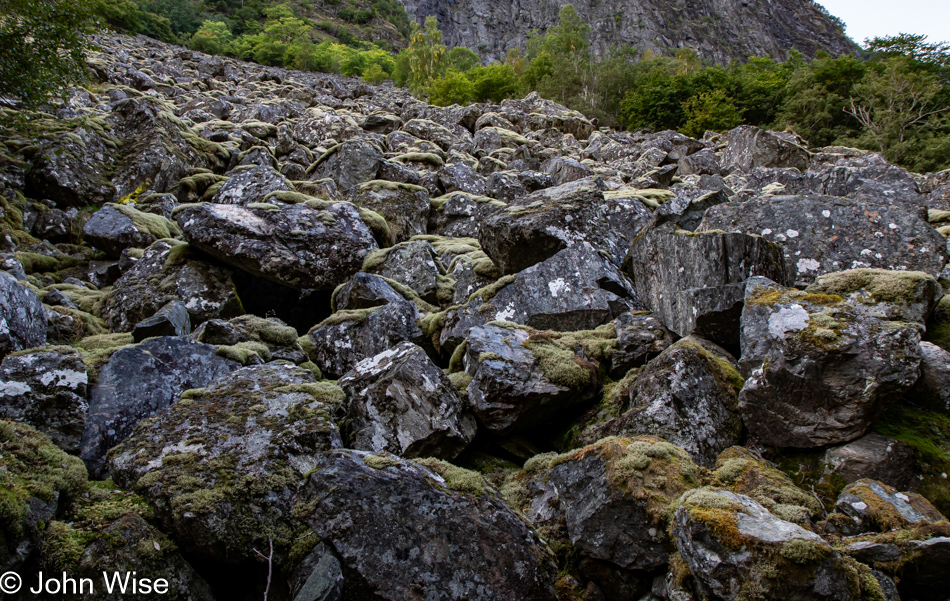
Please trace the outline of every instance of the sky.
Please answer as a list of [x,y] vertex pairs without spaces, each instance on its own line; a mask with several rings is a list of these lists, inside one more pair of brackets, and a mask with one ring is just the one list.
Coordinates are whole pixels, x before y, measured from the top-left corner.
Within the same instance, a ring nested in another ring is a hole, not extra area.
[[846,24],[846,34],[862,46],[866,38],[880,37],[902,33],[924,34],[928,36],[928,42],[950,41],[950,0],[815,0]]

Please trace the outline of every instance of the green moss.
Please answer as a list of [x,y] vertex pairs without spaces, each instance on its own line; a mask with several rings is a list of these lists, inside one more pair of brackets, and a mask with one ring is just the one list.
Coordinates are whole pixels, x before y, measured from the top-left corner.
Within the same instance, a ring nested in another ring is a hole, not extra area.
[[272,353],[268,346],[262,342],[258,341],[244,341],[233,345],[220,345],[216,347],[215,354],[238,363],[242,365],[246,365],[255,359],[259,359],[262,363],[270,361],[272,357]]
[[89,336],[70,345],[79,351],[86,366],[90,384],[95,384],[98,380],[98,372],[109,360],[116,351],[132,346],[135,342],[131,333],[118,333],[114,334],[105,334]]
[[528,348],[538,361],[538,365],[545,377],[553,383],[574,390],[583,390],[596,382],[598,371],[598,367],[585,359],[575,354],[573,350],[562,345],[559,341],[553,340],[544,333],[538,333],[531,336],[523,343],[524,347]]
[[342,147],[342,143],[331,147],[325,152],[312,164],[308,167],[306,171],[307,175],[310,175],[324,162],[339,151]]
[[933,224],[944,223],[950,223],[950,211],[947,211],[935,209],[929,209],[928,212],[928,219],[929,223]]
[[17,252],[14,256],[23,266],[24,270],[27,274],[40,273],[51,273],[56,272],[74,267],[81,263],[81,259],[67,255],[61,255],[57,257],[51,257],[37,253],[25,252]]
[[373,234],[374,238],[381,247],[385,247],[392,246],[395,242],[395,237],[386,219],[379,213],[363,207],[359,207],[359,212],[361,220],[366,224]]
[[376,454],[368,455],[364,457],[364,463],[373,469],[380,470],[399,465],[400,461],[398,458],[388,453]]
[[481,298],[482,302],[486,303],[490,301],[501,289],[514,281],[516,277],[516,274],[510,274],[500,278],[496,281],[478,290],[471,294],[468,300],[469,304],[478,298]]
[[459,372],[450,373],[448,377],[453,386],[456,390],[458,392],[467,398],[468,393],[467,389],[473,379],[471,375],[463,371],[457,371]]
[[267,319],[248,314],[233,318],[232,323],[241,327],[253,340],[280,346],[293,346],[299,337],[295,328]]
[[782,544],[779,553],[788,560],[801,564],[816,563],[822,561],[832,553],[832,549],[826,544],[811,540],[801,539],[791,539]]
[[476,472],[459,467],[435,458],[414,459],[413,461],[430,469],[441,477],[444,481],[444,485],[447,489],[479,496],[489,494],[492,489],[483,476]]
[[311,330],[322,327],[342,324],[350,322],[363,323],[369,314],[381,308],[382,307],[370,307],[372,308],[340,310],[334,313],[323,321],[318,324]]
[[465,352],[467,348],[467,339],[461,343],[463,344],[458,345],[451,355],[448,368],[450,374],[458,372],[464,369],[463,362]]
[[905,271],[894,271],[878,269],[857,269],[819,276],[815,283],[807,288],[805,292],[844,296],[860,290],[866,290],[877,302],[902,303],[914,302],[918,288],[924,281],[929,280],[936,282],[932,276],[923,272]]
[[821,517],[823,505],[813,496],[797,487],[789,477],[779,469],[746,449],[739,447],[731,447],[718,456],[713,475],[719,485],[739,494],[743,494],[752,498],[771,511],[783,519],[804,525],[812,518]]

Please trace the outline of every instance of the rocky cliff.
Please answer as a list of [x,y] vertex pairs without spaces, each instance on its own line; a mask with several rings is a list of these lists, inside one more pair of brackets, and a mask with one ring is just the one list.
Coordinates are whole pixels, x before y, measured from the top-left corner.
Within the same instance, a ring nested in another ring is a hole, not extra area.
[[[130,572],[168,592],[140,598],[210,601],[345,601],[431,599],[483,601],[928,600],[946,597],[950,551],[950,296],[946,296],[950,174],[911,174],[871,152],[839,147],[807,148],[793,135],[744,127],[695,139],[670,131],[648,134],[613,131],[536,95],[500,103],[434,108],[400,90],[339,77],[274,69],[206,55],[142,38],[104,37],[89,63],[96,81],[35,114],[3,109],[0,156],[0,571],[16,571],[32,589],[41,573],[91,579],[98,600],[128,599],[103,587],[102,572]],[[39,598],[61,598],[57,580]]]
[[436,15],[447,46],[465,46],[480,54],[484,60],[504,60],[508,49],[523,47],[531,30],[543,31],[557,24],[560,7],[571,3],[581,18],[591,26],[591,44],[595,52],[602,55],[615,46],[631,46],[641,53],[669,54],[679,48],[693,48],[703,58],[720,63],[755,55],[785,60],[794,49],[812,58],[819,49],[835,55],[854,51],[858,48],[842,31],[839,22],[810,0],[620,0],[614,3],[595,0],[520,0],[499,4],[490,0],[401,0],[409,15],[421,24],[427,16]]

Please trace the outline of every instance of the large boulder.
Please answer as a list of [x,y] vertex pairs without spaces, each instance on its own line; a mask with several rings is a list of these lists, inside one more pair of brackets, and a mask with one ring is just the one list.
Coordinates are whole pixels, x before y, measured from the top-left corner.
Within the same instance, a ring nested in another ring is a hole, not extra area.
[[81,455],[90,473],[97,477],[105,476],[106,468],[105,458],[107,451],[127,438],[139,422],[160,413],[179,399],[184,390],[200,388],[238,368],[237,364],[216,355],[214,346],[192,342],[185,338],[171,337],[149,339],[141,344],[117,350],[99,372],[97,383],[90,389],[88,415],[82,441]]
[[790,522],[779,519],[749,497],[724,490],[710,489],[696,489],[685,494],[673,518],[672,533],[678,551],[703,594],[716,599],[735,601],[755,594],[764,598],[789,601],[797,599],[848,601],[869,598],[871,593],[880,591],[868,568],[861,569],[843,559],[818,535]]
[[41,346],[47,341],[47,316],[42,303],[37,295],[31,290],[22,285],[9,273],[2,271],[0,275],[0,359],[14,351]]
[[263,203],[269,194],[280,191],[294,191],[292,184],[271,166],[248,166],[246,167],[239,167],[229,172],[227,180],[218,189],[210,201],[217,204],[232,204],[245,206],[252,203]]
[[174,241],[160,240],[146,249],[141,258],[125,271],[102,301],[99,313],[112,331],[131,332],[136,324],[154,315],[171,301],[181,300],[188,310],[191,323],[194,327],[209,319],[234,317],[243,313],[243,307],[235,289],[231,270],[203,259],[187,244]]
[[270,208],[251,208],[232,205],[204,204],[187,207],[177,213],[176,218],[190,244],[226,263],[259,277],[296,289],[332,289],[358,271],[367,252],[376,248],[376,242],[354,206],[346,203],[328,203],[321,211],[305,204],[274,206]]
[[920,271],[929,274],[939,273],[947,259],[946,240],[924,220],[903,208],[817,195],[773,196],[740,203],[732,202],[712,207],[706,213],[699,229],[734,231],[758,235],[779,245],[783,250],[789,273],[797,286],[805,286],[812,283],[818,275],[851,269],[872,268]]
[[873,423],[917,381],[921,361],[919,328],[910,324],[888,321],[874,314],[873,308],[850,304],[839,296],[808,293],[782,287],[760,277],[748,282],[741,322],[741,368],[747,379],[739,398],[741,415],[750,434],[773,445],[808,448],[850,441],[866,433]]
[[828,520],[833,530],[846,535],[855,535],[867,532],[886,532],[899,529],[912,528],[917,525],[930,524],[947,520],[928,500],[919,494],[911,492],[900,492],[896,489],[883,483],[870,479],[861,479],[850,484],[843,489],[835,504],[835,512],[842,516],[832,515]]
[[[687,491],[700,485],[700,471],[683,450],[656,437],[645,436],[604,440],[586,448],[561,455],[542,455],[528,461],[523,472],[514,478],[521,493],[515,497],[525,514],[534,524],[551,529],[573,546],[582,557],[607,562],[616,570],[654,570],[668,564],[671,543],[668,532],[670,514],[666,507]],[[558,532],[557,524],[563,520],[564,532]]]
[[737,233],[709,232],[691,232],[677,228],[672,222],[657,220],[631,244],[623,269],[635,282],[639,298],[669,329],[681,336],[696,334],[731,349],[738,346],[738,326],[744,300],[745,282],[750,276],[764,276],[787,284],[788,279],[781,249],[760,237]]
[[452,289],[446,286],[453,281],[445,276],[445,269],[438,254],[430,243],[424,240],[412,240],[381,251],[363,264],[363,270],[394,281],[409,287],[425,301],[436,305],[450,302]]
[[178,225],[161,216],[142,212],[130,206],[118,204],[108,204],[96,212],[83,226],[83,239],[112,258],[119,258],[123,250],[130,248],[146,248],[159,239],[176,237],[181,235]]
[[103,128],[104,122],[100,119],[94,119],[72,131],[62,133],[42,143],[26,178],[26,193],[33,198],[49,198],[61,207],[82,207],[88,205],[98,205],[113,200],[116,190],[109,177],[114,161],[115,140],[107,136]]
[[923,325],[927,322],[938,302],[943,295],[943,288],[932,275],[920,272],[876,269],[855,269],[818,276],[813,284],[805,290],[810,293],[838,295],[846,298],[853,304],[874,305],[884,319],[916,323]]
[[603,193],[604,183],[598,178],[571,182],[557,187],[540,190],[517,200],[517,205],[513,204],[498,210],[484,221],[479,231],[479,240],[485,253],[494,261],[503,275],[516,273],[547,259],[563,249],[585,242],[605,251],[618,264],[625,248],[622,232],[614,232],[607,221],[606,204]]
[[391,229],[395,242],[403,242],[416,235],[425,235],[430,211],[429,194],[425,188],[411,184],[397,183],[379,180],[373,180],[360,185],[354,199],[355,204],[378,213],[385,218]]
[[617,337],[616,347],[611,355],[611,375],[616,378],[622,378],[630,369],[642,366],[660,354],[675,342],[675,335],[671,332],[651,313],[644,311],[634,311],[619,315],[614,321],[615,330]]
[[433,460],[426,462],[431,468],[387,455],[376,455],[350,450],[337,450],[319,455],[302,493],[309,510],[304,519],[320,539],[327,542],[338,552],[347,578],[344,587],[353,598],[408,599],[423,592],[433,598],[482,600],[515,599],[557,600],[553,585],[557,574],[550,550],[525,521],[506,506],[497,493],[479,475]]
[[464,411],[463,402],[446,375],[432,361],[421,348],[409,342],[403,342],[390,349],[358,363],[338,381],[347,396],[344,434],[349,448],[377,452],[388,452],[405,458],[428,457],[452,459],[465,448],[475,435],[475,420]]
[[810,155],[806,149],[799,145],[775,134],[752,126],[740,126],[723,134],[722,139],[726,146],[721,157],[722,168],[728,171],[736,170],[747,171],[756,167],[790,167],[805,171],[808,166]]
[[466,371],[472,379],[467,388],[471,409],[482,425],[491,431],[505,434],[548,423],[593,398],[600,382],[597,362],[577,353],[567,339],[562,341],[547,333],[533,331],[529,328],[488,324],[472,328],[469,332],[463,363]]
[[874,433],[869,433],[849,443],[827,449],[823,457],[824,473],[832,477],[838,477],[848,484],[864,478],[872,479],[904,491],[915,491],[921,484],[920,468],[916,459],[914,448],[902,441],[885,437]]
[[7,357],[0,366],[0,417],[29,424],[50,438],[56,446],[71,454],[78,455],[86,421],[88,376],[86,367],[78,353],[71,349],[58,348]]
[[342,193],[350,194],[361,184],[375,179],[383,161],[383,156],[375,146],[365,139],[352,139],[330,149],[308,170],[313,180],[330,177]]
[[595,426],[581,436],[582,441],[590,441],[611,435],[628,436],[655,435],[683,448],[694,462],[707,467],[712,466],[721,452],[739,442],[742,428],[738,410],[738,395],[744,382],[734,358],[716,344],[690,336],[675,343],[650,362],[639,374],[633,384],[616,394],[622,414],[616,418]]
[[254,561],[254,549],[268,549],[272,543],[274,561],[280,566],[295,541],[307,531],[292,515],[304,477],[318,466],[321,452],[342,446],[339,433],[330,416],[343,395],[337,386],[315,382],[312,372],[280,361],[262,365],[242,368],[199,389],[194,390],[163,413],[138,425],[131,437],[110,453],[110,471],[117,484],[143,496],[155,509],[162,528],[182,550],[196,557],[232,565]]

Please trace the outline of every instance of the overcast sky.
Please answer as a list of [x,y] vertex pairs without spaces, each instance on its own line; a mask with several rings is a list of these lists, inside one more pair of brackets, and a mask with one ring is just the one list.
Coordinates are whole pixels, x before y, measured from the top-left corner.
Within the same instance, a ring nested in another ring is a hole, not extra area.
[[865,39],[877,36],[895,35],[901,33],[926,34],[929,42],[950,41],[950,0],[816,0],[833,14],[845,22],[847,35],[863,46]]

